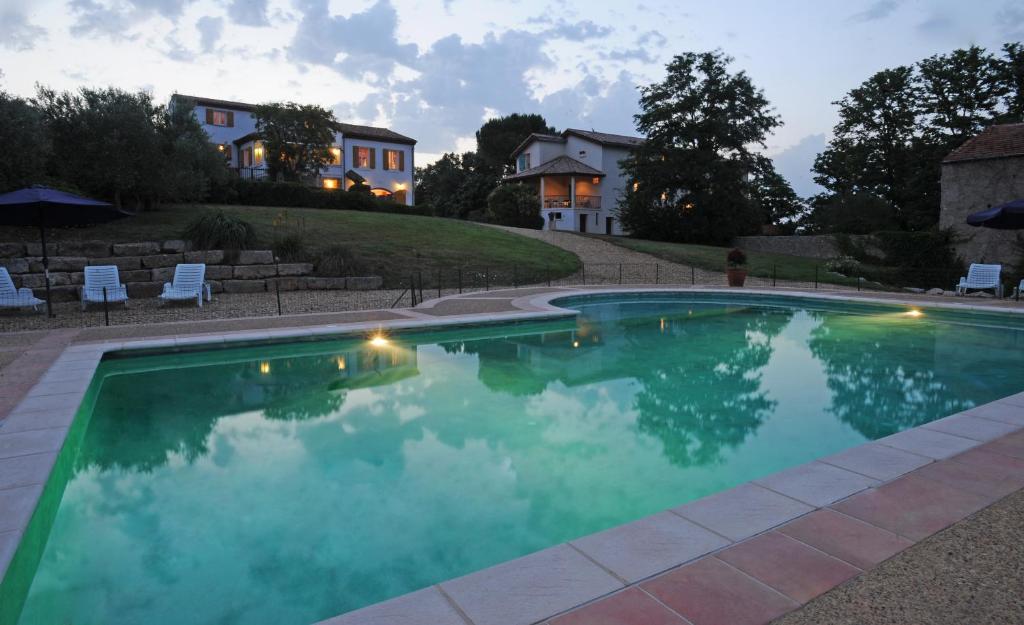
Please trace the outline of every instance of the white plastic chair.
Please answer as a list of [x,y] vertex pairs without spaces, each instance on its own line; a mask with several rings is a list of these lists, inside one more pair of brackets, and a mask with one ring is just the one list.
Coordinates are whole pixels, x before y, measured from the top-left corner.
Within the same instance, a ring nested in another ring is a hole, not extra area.
[[970,265],[967,277],[961,277],[959,282],[956,286],[955,291],[956,295],[966,295],[969,290],[987,290],[991,289],[997,297],[1002,297],[1003,289],[1000,281],[1001,265],[995,264],[984,264],[974,263]]
[[35,297],[32,290],[24,287],[19,289],[15,288],[13,281],[6,267],[0,267],[0,308],[24,308],[31,307],[34,311],[38,310],[38,306],[46,302]]
[[165,301],[181,301],[195,299],[198,307],[202,307],[203,295],[205,291],[207,302],[212,300],[210,285],[204,281],[206,265],[201,264],[180,264],[176,265],[172,283],[165,283],[160,298]]
[[1019,300],[1021,295],[1024,295],[1024,279],[1021,279],[1020,283],[1015,288],[1013,296],[1014,298]]
[[126,308],[128,298],[125,285],[120,282],[117,266],[111,265],[103,266],[85,266],[84,271],[85,283],[81,290],[81,305],[84,312],[88,303],[112,303],[123,302]]

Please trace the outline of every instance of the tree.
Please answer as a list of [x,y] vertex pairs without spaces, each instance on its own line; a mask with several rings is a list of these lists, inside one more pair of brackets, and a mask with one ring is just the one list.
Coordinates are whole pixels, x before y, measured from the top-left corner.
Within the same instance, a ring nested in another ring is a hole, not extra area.
[[921,100],[921,112],[927,116],[927,129],[949,143],[951,148],[977,133],[998,119],[1000,107],[1008,90],[1004,80],[1003,66],[997,58],[978,46],[972,46],[967,49],[958,49],[947,55],[935,55],[919,62],[918,66],[922,83]]
[[317,175],[321,169],[333,160],[330,151],[337,129],[337,122],[333,113],[317,105],[302,105],[289,102],[258,105],[253,112],[257,132],[264,143],[268,173],[273,178],[281,177],[288,181],[297,181],[304,177]]
[[157,128],[163,116],[163,108],[153,103],[151,95],[143,91],[129,92],[114,88],[98,89],[83,88],[77,93],[59,92],[40,86],[34,104],[40,109],[49,130],[54,145],[50,168],[56,177],[90,194],[112,199],[115,205],[145,206],[160,198],[162,183],[161,171],[166,165],[162,158],[161,141]]
[[183,202],[204,200],[212,187],[227,184],[229,173],[224,155],[210,141],[194,114],[194,103],[180,100],[177,105],[166,110],[158,128],[162,143],[163,161],[165,165],[161,170],[162,185],[160,199]]
[[476,152],[485,167],[497,177],[508,174],[514,173],[514,162],[511,155],[515,148],[533,133],[554,134],[556,129],[548,125],[544,117],[538,114],[526,114],[514,113],[509,115],[490,119],[484,123],[476,133],[477,148]]
[[806,206],[802,199],[797,195],[786,179],[775,170],[769,160],[767,166],[762,168],[751,178],[751,185],[752,197],[761,213],[762,217],[762,223],[780,227],[791,230],[795,228],[797,219],[806,211]]
[[539,199],[535,190],[523,183],[500,185],[489,193],[487,200],[487,214],[489,222],[509,226],[541,229],[544,224],[539,208]]
[[1001,79],[1006,87],[1005,104],[1005,112],[1001,120],[1008,123],[1017,123],[1024,122],[1024,47],[1018,42],[1004,44],[1002,50],[1004,55],[1001,65]]
[[423,167],[417,167],[415,171],[415,182],[417,203],[422,206],[429,206],[433,215],[444,217],[458,217],[457,208],[451,200],[457,195],[465,177],[462,167],[462,160],[460,155],[455,153],[445,153],[437,161]]
[[44,181],[46,177],[46,166],[51,150],[49,134],[40,111],[29,102],[21,98],[0,91],[0,143],[4,148],[0,153],[0,192],[10,191]]
[[751,151],[754,145],[764,147],[767,134],[782,123],[771,111],[767,99],[744,72],[730,73],[728,67],[733,60],[720,51],[678,55],[668,64],[666,80],[641,89],[640,112],[636,117],[637,128],[647,136],[648,140],[621,163],[624,173],[636,183],[628,188],[618,207],[623,226],[637,237],[688,242],[726,243],[738,235],[756,233],[761,223],[758,208],[751,199],[748,176],[763,169],[765,158]]

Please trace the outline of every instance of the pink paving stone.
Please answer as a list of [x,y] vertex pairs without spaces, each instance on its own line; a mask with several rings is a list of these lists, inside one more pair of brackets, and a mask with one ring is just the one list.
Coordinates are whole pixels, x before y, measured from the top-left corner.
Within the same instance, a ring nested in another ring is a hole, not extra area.
[[831,507],[842,513],[849,515],[916,541],[927,537],[993,502],[993,498],[957,488],[910,474],[882,486],[854,496]]
[[730,541],[670,512],[663,512],[575,540],[570,543],[591,558],[626,581],[635,582],[706,554],[714,550],[729,545]]
[[1014,457],[990,451],[984,448],[976,448],[950,458],[952,461],[970,465],[975,465],[993,469],[1010,476],[1017,476],[1024,477],[1024,459]]
[[791,522],[781,527],[777,531],[800,541],[847,562],[859,568],[866,570],[885,560],[913,544],[911,541],[890,532],[829,509],[821,509]]
[[1021,459],[1024,459],[1024,432],[1017,432],[992,441],[984,445],[982,449]]
[[917,471],[915,475],[936,481],[965,490],[1000,499],[1024,486],[1024,476],[1009,474],[998,468],[967,464],[950,460],[946,460],[931,464]]
[[714,557],[709,557],[679,568],[641,584],[642,588],[673,610],[695,625],[764,625],[797,607],[796,602]]
[[1016,431],[1020,427],[994,420],[963,414],[958,414],[925,424],[923,427],[934,430],[979,441],[988,441]]
[[750,539],[720,552],[716,557],[772,587],[800,603],[804,603],[859,573],[859,569],[785,535],[773,531]]
[[637,587],[632,587],[551,620],[549,625],[688,625],[685,620]]
[[322,621],[318,625],[465,625],[465,621],[437,589],[436,587],[432,587],[411,593],[349,613]]

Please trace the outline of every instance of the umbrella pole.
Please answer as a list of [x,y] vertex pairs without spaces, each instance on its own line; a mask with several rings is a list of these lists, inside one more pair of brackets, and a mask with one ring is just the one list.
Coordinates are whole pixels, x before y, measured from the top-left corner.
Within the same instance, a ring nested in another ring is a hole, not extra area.
[[47,308],[47,314],[49,318],[55,317],[52,310],[51,286],[48,268],[48,259],[46,239],[46,232],[45,225],[40,219],[40,228],[42,252],[42,259],[44,270],[45,287]]

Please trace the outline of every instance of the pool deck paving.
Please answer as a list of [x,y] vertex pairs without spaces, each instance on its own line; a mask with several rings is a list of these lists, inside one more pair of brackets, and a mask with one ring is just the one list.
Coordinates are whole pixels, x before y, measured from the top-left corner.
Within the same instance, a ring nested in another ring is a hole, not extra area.
[[[625,524],[328,620],[323,625],[401,624],[464,625],[680,624],[764,624],[789,613],[783,623],[834,622],[799,620],[804,612],[825,614],[864,599],[864,589],[876,588],[887,564],[901,558],[928,561],[936,543],[974,534],[975,518],[995,519],[1004,534],[1016,537],[1015,545],[1002,545],[1003,555],[1021,560],[1021,517],[998,512],[1004,504],[1019,511],[1024,478],[1024,392]],[[240,340],[313,340],[345,333],[512,319],[535,319],[567,314],[545,303],[554,296],[620,290],[558,287],[496,291],[439,298],[412,309],[53,331],[18,337],[9,344],[16,357],[1,370],[3,393],[0,397],[0,579],[8,568],[90,380],[105,352],[160,348],[179,349],[222,347]],[[1024,622],[1019,596],[1016,604],[1009,600],[975,609],[1014,614],[1007,622]],[[881,297],[873,293],[869,300],[924,306],[937,305],[933,298]],[[941,593],[926,570],[901,570],[916,575],[924,592]],[[989,586],[1005,583],[981,570],[960,573]],[[857,623],[912,622],[864,618]],[[953,540],[963,554],[974,546]],[[778,289],[770,293],[822,296]],[[986,303],[965,308],[1003,309]]]

